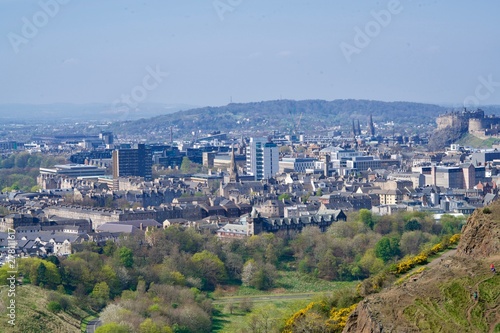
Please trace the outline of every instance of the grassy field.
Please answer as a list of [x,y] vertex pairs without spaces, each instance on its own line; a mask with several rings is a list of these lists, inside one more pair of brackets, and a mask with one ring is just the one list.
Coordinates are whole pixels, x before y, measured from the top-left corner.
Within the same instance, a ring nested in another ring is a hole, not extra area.
[[[81,319],[90,315],[75,305],[71,306],[66,312],[62,311],[55,313],[48,310],[48,291],[31,285],[18,285],[16,288],[16,293],[15,297],[8,297],[6,287],[0,288],[0,332],[11,333],[16,333],[20,332],[27,333],[37,333],[41,332],[60,333],[80,332]],[[9,325],[7,315],[9,310],[7,307],[10,303],[11,298],[15,300],[15,326]]]
[[[240,332],[246,327],[253,325],[270,326],[275,327],[280,325],[295,312],[304,307],[313,299],[342,288],[354,288],[358,282],[332,282],[319,279],[298,272],[282,271],[276,284],[277,288],[266,291],[261,291],[246,287],[238,286],[226,286],[217,290],[213,293],[215,310],[212,331],[221,333],[232,332]],[[252,311],[246,311],[249,307]]]
[[228,285],[220,287],[210,295],[215,299],[232,296],[255,296],[273,294],[313,293],[328,292],[341,288],[354,286],[360,281],[352,282],[335,282],[319,279],[309,275],[294,271],[280,271],[276,284],[276,288],[266,291],[257,290],[253,288],[237,285]]
[[223,304],[216,304],[214,314],[212,332],[226,333],[241,332],[253,323],[261,326],[265,323],[272,327],[278,327],[283,324],[291,315],[308,304],[311,300],[290,300],[268,301],[264,303],[253,303],[251,312],[244,311],[237,306],[230,312],[228,306]]

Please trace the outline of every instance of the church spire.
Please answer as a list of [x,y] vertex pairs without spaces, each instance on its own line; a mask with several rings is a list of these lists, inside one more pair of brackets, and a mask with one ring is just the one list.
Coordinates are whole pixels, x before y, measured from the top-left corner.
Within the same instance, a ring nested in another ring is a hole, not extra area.
[[232,144],[231,149],[232,149],[231,154],[230,167],[229,174],[229,178],[230,182],[238,182],[239,180],[238,173],[238,169],[235,160],[234,144]]
[[375,130],[372,117],[372,114],[370,114],[369,123],[369,131],[371,136],[374,137],[375,135]]

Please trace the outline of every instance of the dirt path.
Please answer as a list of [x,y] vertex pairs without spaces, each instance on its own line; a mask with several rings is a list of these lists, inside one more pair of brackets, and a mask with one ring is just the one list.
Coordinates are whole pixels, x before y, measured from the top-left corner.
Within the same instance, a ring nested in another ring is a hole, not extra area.
[[222,297],[214,300],[212,304],[226,304],[231,302],[238,303],[244,301],[249,300],[253,302],[265,302],[294,300],[311,299],[316,295],[323,294],[323,292],[318,293],[314,293],[292,294],[281,294],[250,296],[242,296]]
[[500,305],[497,305],[497,306],[489,310],[485,313],[485,317],[489,316],[489,314],[494,313],[495,313],[495,317],[496,321],[490,325],[489,333],[494,333],[495,329],[497,325],[500,325],[500,313],[498,312]]
[[[489,276],[479,281],[472,287],[472,292],[476,291],[478,296],[476,300],[468,307],[467,314],[467,319],[468,323],[472,325],[471,320],[471,313],[474,308],[478,303],[480,296],[479,285],[484,282],[494,277],[494,275]],[[494,324],[493,328],[495,326]],[[486,311],[485,314],[486,316]]]
[[452,256],[456,253],[457,250],[456,249],[452,249],[441,255],[440,257],[436,258],[429,263],[426,267],[430,268],[439,265],[437,264],[442,264],[443,261],[448,258]]

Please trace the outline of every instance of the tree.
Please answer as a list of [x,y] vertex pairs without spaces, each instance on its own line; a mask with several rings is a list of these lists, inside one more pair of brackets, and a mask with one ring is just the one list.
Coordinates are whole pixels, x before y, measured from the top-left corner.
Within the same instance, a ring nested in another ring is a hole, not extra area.
[[265,264],[261,262],[257,263],[255,260],[251,259],[245,263],[242,274],[242,281],[244,285],[252,287],[259,290],[265,290],[270,288],[274,285],[277,273],[276,274],[276,269],[273,265],[269,264]]
[[117,324],[118,323],[111,323],[105,324],[99,327],[95,330],[95,333],[131,333],[130,329],[126,326]]
[[133,254],[132,250],[126,247],[123,246],[118,249],[118,254],[120,262],[122,265],[128,268],[132,267],[134,263]]
[[292,152],[292,150],[290,146],[289,146],[284,145],[279,148],[279,152],[284,155],[288,154]]
[[37,269],[36,278],[37,279],[31,282],[35,285],[43,284],[44,286],[47,284],[47,280],[46,273],[47,269],[43,262],[41,263],[40,263]]
[[239,309],[244,312],[251,312],[254,305],[252,299],[251,299],[247,297],[243,299],[242,300],[239,305]]
[[166,333],[173,332],[171,328],[170,327],[155,323],[151,318],[148,318],[142,322],[139,326],[139,332],[142,333]]
[[282,193],[278,198],[280,201],[285,200],[289,200],[291,197],[289,193]]
[[444,214],[441,218],[442,231],[440,232],[443,234],[451,235],[453,234],[460,233],[461,228],[465,221],[463,217],[459,218],[448,214]]
[[236,303],[235,305],[234,301],[230,300],[226,305],[225,307],[226,311],[227,311],[232,315],[234,310],[236,309]]
[[361,222],[362,222],[371,229],[373,229],[374,222],[372,216],[372,212],[367,209],[361,209],[359,212],[359,218]]
[[206,250],[196,253],[192,256],[191,260],[200,276],[200,278],[205,282],[205,288],[211,289],[215,287],[215,285],[222,281],[226,278],[226,271],[223,263],[216,254],[213,253]]
[[180,168],[181,172],[184,173],[190,173],[203,171],[201,169],[201,165],[193,162],[186,156],[185,156],[182,161]]
[[98,300],[102,300],[102,301],[106,302],[109,300],[110,296],[110,291],[109,287],[107,283],[103,281],[103,282],[98,283],[95,285],[91,294],[92,297]]
[[403,255],[413,254],[417,254],[420,250],[420,248],[424,243],[428,241],[428,237],[425,236],[423,232],[419,231],[411,231],[403,233],[400,243],[400,248]]
[[246,286],[250,286],[254,275],[256,271],[256,267],[255,260],[251,259],[244,264],[241,276],[242,283]]
[[375,247],[375,253],[378,258],[380,258],[386,262],[399,255],[400,253],[399,244],[399,240],[395,237],[382,237],[377,243]]
[[410,231],[421,230],[421,225],[417,219],[412,219],[405,223],[404,228],[405,231]]

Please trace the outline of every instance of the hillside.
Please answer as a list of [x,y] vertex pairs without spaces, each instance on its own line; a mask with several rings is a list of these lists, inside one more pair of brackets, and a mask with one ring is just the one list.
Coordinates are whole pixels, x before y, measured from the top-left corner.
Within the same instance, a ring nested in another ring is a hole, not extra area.
[[[477,210],[469,219],[464,229],[458,248],[447,253],[430,263],[421,273],[415,274],[398,286],[391,287],[378,294],[371,295],[363,300],[349,318],[343,333],[420,332],[500,332],[500,274],[492,274],[488,265],[500,262],[500,204],[498,200],[485,210]],[[473,293],[477,291],[478,299],[474,300]]]
[[296,130],[326,130],[338,125],[345,126],[345,130],[351,131],[352,125],[352,120],[359,120],[362,130],[366,128],[371,113],[375,123],[383,123],[391,121],[400,124],[409,124],[413,126],[417,124],[434,124],[436,116],[447,109],[437,105],[403,102],[387,102],[363,100],[336,100],[332,101],[316,100],[305,100],[301,101],[287,100],[270,101],[238,104],[234,103],[220,107],[207,107],[178,112],[153,118],[115,124],[114,131],[131,134],[147,133],[164,134],[169,133],[169,127],[174,126],[176,133],[190,133],[194,130],[200,130],[206,132],[219,130],[225,132],[233,130],[246,131],[264,130],[268,133],[274,130],[289,132]]
[[0,312],[2,320],[0,320],[0,332],[10,333],[16,333],[20,332],[27,333],[36,333],[43,332],[60,333],[81,332],[80,328],[81,318],[88,316],[88,313],[79,308],[73,298],[68,296],[71,305],[68,307],[67,311],[60,311],[56,313],[50,311],[47,306],[49,302],[50,295],[50,291],[30,285],[17,286],[15,298],[16,311],[15,326],[11,326],[7,321],[7,306],[10,299],[7,294],[7,288],[4,287],[0,289]]

